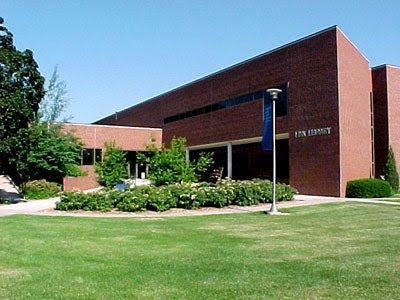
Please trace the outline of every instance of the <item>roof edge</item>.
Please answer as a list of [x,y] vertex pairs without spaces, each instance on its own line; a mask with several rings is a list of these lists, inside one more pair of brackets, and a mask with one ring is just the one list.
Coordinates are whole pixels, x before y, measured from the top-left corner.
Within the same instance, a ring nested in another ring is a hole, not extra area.
[[110,125],[96,124],[90,123],[92,124],[78,123],[58,123],[58,124],[62,125],[83,126],[94,127],[98,126],[102,127],[121,128],[139,130],[154,130],[158,131],[158,130],[162,131],[162,128],[146,127],[127,126],[121,125]]
[[[252,61],[271,54],[278,51],[288,47],[304,41],[334,29],[339,29],[346,38],[354,45],[340,29],[337,25],[333,25],[322,30],[315,32],[311,34],[288,43],[268,51],[262,53],[230,66],[226,67],[214,72],[183,84],[157,95],[142,101],[136,104],[115,112],[116,113],[120,113],[150,101],[155,100],[158,98],[179,90],[206,79],[211,77],[222,73],[242,65]],[[95,124],[112,116],[114,114],[110,114],[92,123]],[[357,50],[362,54],[358,49]]]
[[377,66],[371,67],[371,70],[373,70],[385,67],[395,68],[400,69],[400,66],[393,65],[389,64],[382,64]]

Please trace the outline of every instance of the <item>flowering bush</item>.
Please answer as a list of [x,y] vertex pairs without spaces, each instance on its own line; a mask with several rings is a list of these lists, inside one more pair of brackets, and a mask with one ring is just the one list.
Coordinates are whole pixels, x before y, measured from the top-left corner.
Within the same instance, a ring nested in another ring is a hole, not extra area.
[[[158,187],[152,186],[144,186],[138,187],[124,191],[115,190],[84,194],[85,193],[64,193],[55,207],[60,210],[99,210],[108,211],[115,208],[121,211],[131,212],[144,210],[163,211],[173,208],[195,209],[201,207],[222,207],[230,205],[246,206],[247,205],[255,205],[261,203],[267,203],[272,201],[272,186],[271,181],[255,179],[250,181],[237,181],[225,180],[215,184],[203,183],[181,183]],[[281,201],[292,200],[297,191],[289,186],[284,184],[277,184],[276,197],[277,201]]]
[[35,180],[27,182],[22,185],[22,190],[23,194],[26,199],[45,199],[53,197],[55,197],[61,192],[61,188],[60,187],[57,183],[53,182],[49,182],[43,179],[41,180]]

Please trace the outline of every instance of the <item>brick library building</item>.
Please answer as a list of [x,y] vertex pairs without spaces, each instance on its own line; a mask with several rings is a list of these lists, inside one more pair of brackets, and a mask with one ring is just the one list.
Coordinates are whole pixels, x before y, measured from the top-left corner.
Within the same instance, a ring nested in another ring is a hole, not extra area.
[[[213,151],[215,167],[224,167],[224,176],[234,179],[271,178],[272,170],[272,151],[262,151],[261,143],[263,123],[263,104],[267,99],[266,89],[277,88],[282,90],[276,105],[277,181],[289,183],[303,194],[335,196],[344,196],[347,182],[352,179],[379,177],[383,171],[389,146],[393,148],[397,162],[400,162],[400,68],[389,65],[371,67],[368,60],[338,27],[334,26],[227,68],[110,115],[89,125],[65,125],[80,130],[78,134],[88,149],[94,149],[90,159],[95,160],[97,146],[90,145],[96,140],[92,133],[84,133],[81,129],[115,130],[108,137],[116,140],[135,159],[135,151],[143,151],[145,143],[150,143],[150,136],[156,132],[158,141],[168,144],[173,137],[185,137],[187,141],[187,156],[193,160],[202,151]],[[138,173],[138,164],[131,171]]]

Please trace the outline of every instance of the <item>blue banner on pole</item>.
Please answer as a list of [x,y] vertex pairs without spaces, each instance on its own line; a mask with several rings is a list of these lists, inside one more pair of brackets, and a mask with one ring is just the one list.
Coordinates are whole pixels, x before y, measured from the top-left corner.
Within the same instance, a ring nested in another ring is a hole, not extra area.
[[263,113],[264,117],[263,124],[262,147],[263,150],[270,151],[272,150],[273,138],[272,109],[272,103],[271,99],[268,98],[270,97],[264,97],[264,109]]

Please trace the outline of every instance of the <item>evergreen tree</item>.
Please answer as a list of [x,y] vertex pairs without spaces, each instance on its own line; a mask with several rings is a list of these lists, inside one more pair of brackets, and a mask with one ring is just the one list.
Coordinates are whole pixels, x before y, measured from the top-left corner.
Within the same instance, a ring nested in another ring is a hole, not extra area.
[[399,177],[397,169],[396,161],[395,159],[394,152],[391,146],[390,145],[389,149],[386,163],[384,171],[384,178],[390,185],[396,194],[399,190]]

